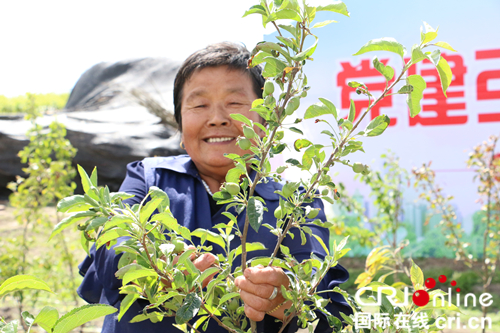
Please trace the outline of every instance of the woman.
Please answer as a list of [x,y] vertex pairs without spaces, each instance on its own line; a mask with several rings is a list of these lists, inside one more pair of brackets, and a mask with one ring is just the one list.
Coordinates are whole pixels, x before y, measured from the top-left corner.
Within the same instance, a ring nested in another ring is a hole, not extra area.
[[[259,115],[250,111],[252,101],[261,97],[264,81],[259,67],[246,68],[250,54],[244,47],[229,43],[222,43],[209,46],[191,55],[181,66],[174,82],[175,117],[182,134],[181,146],[186,150],[187,155],[164,158],[151,158],[128,164],[127,175],[120,190],[136,196],[126,201],[130,204],[139,203],[146,195],[150,186],[157,186],[165,191],[170,199],[172,213],[181,224],[192,230],[199,228],[211,229],[213,225],[227,222],[227,218],[221,214],[226,208],[217,205],[212,196],[225,180],[226,173],[234,166],[232,161],[224,157],[225,153],[245,154],[250,152],[241,149],[236,143],[238,136],[243,136],[241,123],[231,119],[230,114],[239,113],[256,122],[262,121]],[[290,307],[278,291],[281,285],[288,286],[288,278],[280,268],[249,267],[235,282],[240,289],[240,295],[245,304],[245,312],[248,317],[258,322],[259,332],[277,332],[280,326],[274,319],[282,320],[286,309]],[[119,294],[120,281],[114,276],[119,258],[112,249],[107,251],[104,247],[93,252],[79,267],[84,279],[78,291],[81,297],[91,303],[107,303],[119,308],[123,295]],[[165,318],[159,323],[143,322],[131,324],[130,320],[141,312],[146,304],[140,301],[132,305],[119,323],[114,314],[105,318],[102,332],[163,332],[177,329],[172,327],[173,318]],[[276,224],[273,213],[279,202],[279,196],[274,192],[282,187],[273,181],[256,186],[256,194],[265,200],[268,210],[264,215],[265,223]],[[299,261],[310,258],[311,253],[324,258],[325,252],[316,240],[309,239],[305,246],[300,246],[300,236],[293,238],[287,237],[284,243]],[[251,252],[249,256],[270,256],[277,239],[267,228],[261,228],[258,234],[253,230],[248,231],[248,242],[257,241],[266,245],[267,250]],[[340,264],[330,271],[320,285],[319,290],[331,289],[348,279],[348,272]],[[341,295],[336,293],[327,293],[332,302],[329,307],[330,312],[340,318],[339,312],[350,314],[351,310]],[[201,272],[213,264],[217,253],[222,253],[222,249],[214,245],[213,254],[204,254],[193,262]],[[323,228],[311,228],[328,243],[328,231]],[[206,332],[219,332],[224,331],[212,320]],[[242,229],[245,213],[238,215],[238,223]],[[294,319],[287,329],[291,332],[296,331],[296,324]],[[321,200],[317,200],[310,206],[322,208]],[[240,244],[238,238],[231,243],[235,248]],[[324,327],[324,320],[317,329]],[[321,212],[319,218],[326,219]],[[241,265],[237,259],[234,265]]]

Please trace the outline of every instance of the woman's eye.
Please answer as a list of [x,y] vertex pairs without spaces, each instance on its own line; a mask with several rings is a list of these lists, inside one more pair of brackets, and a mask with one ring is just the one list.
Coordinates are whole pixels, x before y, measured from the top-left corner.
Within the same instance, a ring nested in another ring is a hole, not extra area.
[[207,105],[199,105],[195,106],[195,108],[202,108],[206,106]]

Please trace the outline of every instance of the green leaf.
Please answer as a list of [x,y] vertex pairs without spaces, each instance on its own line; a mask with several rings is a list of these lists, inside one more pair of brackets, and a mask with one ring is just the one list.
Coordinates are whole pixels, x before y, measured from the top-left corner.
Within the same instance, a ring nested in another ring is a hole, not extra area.
[[413,90],[413,86],[409,85],[405,85],[403,86],[398,90],[397,94],[408,94],[412,92]]
[[107,243],[117,239],[117,238],[125,236],[130,236],[130,234],[126,231],[122,229],[116,228],[118,229],[113,229],[108,231],[105,233],[100,235],[96,242],[96,249],[100,249],[99,248]]
[[222,236],[215,233],[209,230],[199,228],[191,232],[191,235],[200,238],[204,235],[206,235],[208,241],[209,241],[218,245],[223,249],[225,249],[226,244]]
[[51,332],[53,328],[59,317],[59,313],[58,313],[57,309],[54,308],[49,306],[45,306],[39,313],[36,317],[32,325],[37,324],[41,327],[47,332]]
[[274,21],[280,19],[290,19],[298,22],[302,22],[302,20],[301,18],[296,11],[289,9],[283,9],[274,13],[273,18],[275,18],[271,21]]
[[235,297],[239,297],[239,292],[232,292],[228,294],[226,294],[220,298],[219,304],[222,304],[227,301]]
[[83,211],[89,210],[87,209],[93,206],[86,202],[83,195],[72,195],[74,196],[67,197],[60,200],[57,205],[57,211],[65,213]]
[[374,68],[385,77],[386,81],[390,81],[394,76],[394,70],[393,68],[389,66],[385,66],[382,62],[379,61],[377,57],[374,57],[373,62]]
[[149,193],[148,193],[152,199],[156,199],[159,198],[162,200],[158,206],[157,208],[160,213],[164,212],[167,208],[169,208],[170,203],[168,195],[162,190],[159,188],[155,186],[151,186],[149,189]]
[[289,32],[293,36],[297,38],[297,35],[295,26],[291,25],[287,25],[279,24],[278,26],[283,29]]
[[100,304],[89,304],[75,309],[60,318],[56,323],[54,327],[53,333],[65,333],[69,332],[75,328],[100,317],[114,313],[118,310],[112,306],[108,305]]
[[331,114],[333,115],[336,120],[337,120],[338,116],[337,115],[337,111],[335,105],[329,100],[325,98],[319,98],[320,101],[326,106],[330,113]]
[[370,137],[381,135],[385,130],[389,124],[390,123],[390,119],[388,116],[384,115],[379,115],[371,121],[368,125],[365,130],[365,134],[363,135]]
[[195,293],[189,293],[184,300],[182,306],[178,309],[176,313],[175,320],[177,324],[183,324],[187,322],[195,316],[198,312],[201,306],[202,302],[201,298]]
[[399,55],[403,58],[405,54],[405,49],[403,45],[399,43],[393,38],[386,37],[386,38],[375,39],[370,41],[363,46],[362,46],[360,50],[352,55],[358,55],[363,54],[367,52],[374,51],[387,51],[395,53]]
[[301,52],[290,59],[292,59],[296,61],[302,61],[306,59],[312,55],[317,47],[318,39],[315,35],[315,41],[313,45],[304,51]]
[[[106,231],[119,225],[126,223],[132,224],[134,220],[131,217],[123,215],[116,215],[109,219],[105,226],[103,230]],[[93,225],[95,220],[94,220],[93,220],[89,226]],[[96,218],[96,220],[99,219],[101,218]],[[90,231],[90,228],[86,228],[89,229]]]
[[35,319],[33,315],[31,315],[28,311],[24,311],[20,314],[27,325],[29,327],[31,327],[33,325],[34,319]]
[[413,44],[412,51],[411,60],[412,64],[415,64],[426,58],[426,56],[423,52],[419,45],[415,44],[414,46]]
[[297,160],[292,158],[288,159],[287,158],[286,163],[287,163],[291,164],[295,166],[301,165],[299,164],[301,163]]
[[[3,333],[17,333],[18,331],[18,321],[16,320],[14,320],[5,325],[4,326],[0,326],[0,332]],[[1,321],[0,324],[1,325]]]
[[200,283],[201,283],[207,278],[211,275],[220,271],[220,268],[216,267],[210,267],[202,272],[199,278]]
[[309,119],[318,117],[322,115],[328,114],[332,114],[336,118],[337,118],[337,114],[335,106],[329,101],[325,99],[322,99],[322,102],[313,104],[307,108],[306,113],[305,111],[304,119]]
[[276,43],[272,42],[262,42],[257,44],[252,52],[253,55],[257,54],[258,51],[263,51],[267,53],[272,54],[273,50],[280,53],[289,61],[291,60],[290,56],[289,55],[281,46]]
[[[90,187],[92,184],[90,179],[88,175],[83,168],[79,165],[77,165],[77,167],[79,174],[81,178],[82,185],[84,192],[90,195],[89,192]],[[93,199],[98,200],[98,198],[93,197]]]
[[294,127],[290,127],[289,130],[296,133],[303,135],[304,134],[301,130]]
[[118,321],[120,321],[123,316],[130,307],[139,297],[139,295],[134,293],[135,294],[127,294],[120,304],[120,311],[118,315]]
[[153,269],[149,269],[143,268],[144,269],[139,269],[131,270],[127,271],[123,277],[122,284],[125,285],[135,280],[145,277],[155,277],[158,275]]
[[123,192],[115,192],[110,194],[111,198],[111,201],[116,201],[117,199],[126,200],[126,199],[134,197],[135,195],[130,194]]
[[352,123],[354,121],[356,112],[355,105],[354,101],[351,99],[350,103],[350,107],[348,116],[348,120]]
[[425,44],[433,40],[437,37],[437,31],[433,29],[430,25],[425,22],[423,22],[425,27],[425,33],[422,32],[422,26],[421,29],[421,43],[424,44]]
[[263,60],[266,62],[264,69],[261,75],[267,78],[268,77],[273,77],[279,75],[281,75],[286,67],[286,64],[279,60],[273,57],[267,57]]
[[451,47],[448,43],[444,42],[440,42],[442,41],[434,43],[434,45],[439,47],[444,48],[451,51],[456,52],[457,52],[456,50]]
[[313,237],[316,238],[316,239],[321,245],[325,251],[328,256],[329,254],[329,250],[327,246],[325,244],[322,238],[315,234],[312,234]]
[[105,224],[108,220],[108,218],[103,216],[99,217],[97,217],[92,220],[84,231],[88,232],[95,229],[96,229]]
[[333,20],[328,20],[314,24],[312,28],[320,28],[328,25],[332,23],[337,23],[337,21]]
[[71,225],[80,221],[86,218],[92,217],[96,215],[96,213],[94,212],[84,211],[86,212],[78,212],[65,218],[55,226],[49,238],[49,241],[55,236]]
[[354,88],[366,86],[363,83],[355,81],[349,81],[348,84],[349,87]]
[[420,100],[421,100],[423,96],[423,92],[426,87],[425,80],[419,75],[412,75],[407,78],[407,83],[413,87],[413,91],[407,95],[407,103],[409,107],[410,111],[410,115],[412,118],[419,114],[421,110]]
[[96,187],[98,186],[98,178],[97,169],[95,166],[90,177],[91,184]]
[[295,141],[294,146],[294,147],[296,151],[300,151],[300,149],[307,147],[313,144],[312,143],[312,142],[306,139],[299,139]]
[[316,13],[316,7],[312,6],[308,6],[308,5],[304,3],[304,7],[306,14],[305,20],[306,19],[308,23],[310,23],[315,19]]
[[158,221],[168,228],[169,230],[173,230],[177,232],[178,232],[179,228],[179,225],[177,221],[170,211],[169,209],[168,211],[158,214],[153,215],[151,219],[152,223],[154,221]]
[[252,126],[252,123],[248,118],[241,114],[237,113],[232,113],[234,114],[230,114],[230,117],[235,120],[241,122],[242,122],[248,125],[248,126]]
[[316,7],[316,11],[330,11],[338,13],[346,16],[349,17],[350,15],[345,4],[341,1],[334,1],[334,3],[324,6],[320,6]]
[[431,52],[426,52],[426,54],[424,55],[433,65],[437,67],[441,58],[441,54],[440,50],[435,50]]
[[255,5],[251,7],[250,8],[250,9],[246,11],[242,17],[245,17],[251,14],[259,14],[267,16],[267,13],[264,7],[260,5]]
[[158,197],[154,198],[153,198],[142,207],[140,211],[140,222],[143,226],[145,224],[153,213],[162,202],[164,198]]
[[251,226],[257,233],[263,221],[263,217],[264,209],[262,202],[258,200],[254,197],[251,197],[248,201],[248,214],[250,226]]
[[[255,251],[260,250],[265,250],[267,249],[264,244],[257,242],[250,242],[252,243],[247,243],[246,246],[247,252]],[[234,254],[234,258],[242,254],[242,248],[240,244],[235,250]]]
[[445,97],[447,97],[446,92],[452,81],[452,72],[448,63],[442,56],[441,58],[438,65],[437,64],[437,69],[440,77],[443,93],[444,93]]
[[411,280],[415,290],[419,290],[423,288],[424,284],[424,276],[422,270],[412,261],[412,265],[410,270]]
[[[282,42],[284,44],[290,48],[294,50],[296,50],[296,47],[294,43],[291,39],[285,37],[277,36],[275,37]],[[252,107],[254,107],[253,104]]]

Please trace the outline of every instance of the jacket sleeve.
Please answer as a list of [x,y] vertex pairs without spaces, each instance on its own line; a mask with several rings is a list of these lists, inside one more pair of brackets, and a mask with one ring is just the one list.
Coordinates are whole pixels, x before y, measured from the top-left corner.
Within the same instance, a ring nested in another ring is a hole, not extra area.
[[[90,303],[100,303],[114,305],[120,299],[119,289],[122,283],[115,276],[121,254],[116,254],[113,245],[109,250],[104,246],[100,248],[96,251],[94,244],[90,251],[90,255],[86,257],[79,266],[79,272],[83,276],[83,280],[77,291],[81,298]],[[134,197],[123,201],[131,205],[138,203],[145,197],[146,193],[144,178],[144,169],[141,161],[137,161],[127,165],[127,172],[126,177],[121,186],[119,191],[135,195]],[[127,239],[127,237],[120,237],[117,241],[117,245]]]

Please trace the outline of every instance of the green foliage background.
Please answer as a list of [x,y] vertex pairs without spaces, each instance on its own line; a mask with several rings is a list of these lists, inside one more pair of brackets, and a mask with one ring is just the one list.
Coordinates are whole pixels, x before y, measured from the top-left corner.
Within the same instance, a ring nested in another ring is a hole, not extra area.
[[13,97],[7,97],[3,95],[0,95],[0,114],[19,113],[25,113],[26,110],[33,107],[42,111],[53,110],[60,110],[64,107],[69,97],[69,93],[65,93],[59,94],[55,93],[39,94],[27,93],[24,95]]

